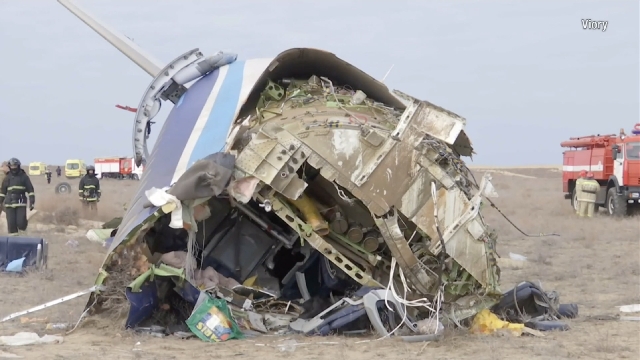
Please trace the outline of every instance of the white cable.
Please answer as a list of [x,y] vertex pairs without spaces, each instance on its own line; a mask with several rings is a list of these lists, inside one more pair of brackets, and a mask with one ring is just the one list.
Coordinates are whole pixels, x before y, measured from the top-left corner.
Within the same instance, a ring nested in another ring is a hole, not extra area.
[[436,332],[437,330],[437,324],[439,324],[439,313],[441,306],[442,293],[439,289],[436,295],[435,305],[435,309],[431,307],[432,303],[428,299],[424,298],[410,301],[406,300],[408,289],[409,288],[402,268],[398,266],[399,275],[403,286],[403,295],[401,298],[397,293],[393,281],[394,272],[397,262],[394,256],[392,259],[390,274],[390,279],[387,286],[385,294],[385,305],[391,312],[395,312],[389,305],[388,298],[388,294],[391,293],[392,297],[399,303],[403,305],[403,317],[401,322],[390,332],[385,336],[384,336],[376,340],[383,339],[390,336],[398,330],[405,322],[407,318],[407,307],[424,307],[432,312],[436,314]]
[[[391,294],[395,300],[402,304],[406,306],[415,307],[424,307],[431,311],[436,311],[431,307],[432,303],[426,298],[422,298],[414,300],[406,300],[406,293],[409,289],[403,270],[398,266],[399,275],[400,277],[405,295],[401,298],[398,294],[393,283],[393,276],[397,262],[393,256],[392,259],[390,274],[390,280],[387,286],[387,290],[391,292]],[[387,296],[385,296],[385,303],[388,309],[393,310],[388,306]]]
[[344,192],[344,191],[339,188],[337,183],[333,182],[332,183],[336,190],[339,197],[346,202],[350,204],[354,202],[356,200],[348,198]]
[[[403,305],[403,318],[400,324],[388,334],[380,339],[385,338],[391,335],[400,328],[405,321],[407,316],[407,307],[423,307],[435,313],[436,327],[435,331],[437,334],[439,321],[439,313],[443,300],[444,294],[443,296],[444,283],[438,288],[433,305],[427,298],[422,298],[410,301],[406,300],[408,287],[404,273],[401,267],[398,265],[399,277],[400,277],[403,289],[403,295],[401,298],[397,293],[393,283],[394,275],[397,262],[396,258],[392,256],[389,278],[385,294],[385,304],[388,310],[393,311],[388,302],[388,295],[390,292],[394,300]],[[434,205],[434,219],[437,223],[438,219],[437,212],[437,195],[435,182],[431,182],[431,192]]]
[[[320,79],[325,81],[328,82],[331,90],[331,94],[333,95],[336,102],[339,108],[346,112],[349,115],[355,120],[360,124],[358,125],[362,125],[365,123],[361,121],[361,120],[348,110],[342,105],[337,97],[332,81],[325,77],[320,77]],[[324,89],[324,85],[323,83],[323,87]]]

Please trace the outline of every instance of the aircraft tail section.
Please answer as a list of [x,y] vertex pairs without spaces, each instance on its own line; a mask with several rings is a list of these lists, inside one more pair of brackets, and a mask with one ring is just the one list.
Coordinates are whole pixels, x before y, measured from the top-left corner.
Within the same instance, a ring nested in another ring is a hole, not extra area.
[[125,36],[112,29],[79,7],[70,0],[58,0],[58,2],[70,11],[102,37],[135,63],[150,75],[154,77],[159,73],[164,66],[164,64],[152,56],[148,54],[132,41]]

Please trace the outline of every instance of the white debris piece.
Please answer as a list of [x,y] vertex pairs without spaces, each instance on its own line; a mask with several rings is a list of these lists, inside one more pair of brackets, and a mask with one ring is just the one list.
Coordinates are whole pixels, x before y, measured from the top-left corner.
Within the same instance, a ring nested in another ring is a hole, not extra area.
[[106,239],[110,237],[110,233],[115,229],[109,229],[95,228],[87,231],[86,236],[86,237],[89,241],[94,242],[101,244],[105,243]]
[[492,179],[491,175],[487,173],[486,172],[482,179],[485,181],[485,185],[482,190],[483,195],[488,198],[495,198],[499,196],[496,190],[491,181]]
[[619,306],[619,310],[622,312],[629,313],[640,312],[640,304],[631,304],[633,305],[629,305]]
[[439,334],[444,331],[444,327],[442,323],[438,321],[434,318],[426,319],[417,321],[416,324],[419,333],[425,335],[435,334]]
[[176,205],[175,209],[171,213],[171,221],[169,225],[170,227],[175,229],[179,229],[183,228],[182,205],[180,201],[174,196],[167,193],[168,187],[160,189],[153,187],[150,189],[145,191],[145,195],[150,202],[155,206],[161,207],[167,204],[172,203]]
[[509,252],[509,256],[511,260],[520,261],[527,261],[527,257],[524,256],[519,254]]
[[31,332],[20,332],[12,336],[0,336],[0,345],[15,346],[29,345],[36,344],[58,344],[63,342],[63,337],[55,335],[44,335],[43,337],[39,337],[37,333]]

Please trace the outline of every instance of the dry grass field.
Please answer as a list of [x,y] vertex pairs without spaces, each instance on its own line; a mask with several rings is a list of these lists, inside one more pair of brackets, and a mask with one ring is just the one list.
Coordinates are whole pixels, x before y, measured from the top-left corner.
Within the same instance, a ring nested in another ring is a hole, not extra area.
[[[510,252],[526,256],[528,260],[521,266],[503,266],[501,285],[506,290],[522,280],[539,281],[545,289],[559,291],[562,302],[579,303],[580,317],[570,322],[572,329],[566,332],[550,332],[544,337],[502,337],[469,335],[463,330],[450,330],[441,342],[409,344],[393,339],[365,342],[343,337],[315,338],[294,338],[300,344],[291,355],[306,359],[348,359],[352,360],[421,358],[426,359],[599,359],[640,359],[640,322],[619,321],[617,305],[640,303],[640,217],[616,220],[602,214],[592,219],[578,219],[561,192],[560,172],[555,168],[500,169],[475,169],[478,175],[490,170],[499,196],[493,201],[524,231],[532,234],[558,232],[560,237],[528,238],[519,233],[494,210],[488,207],[483,210],[489,223],[499,231],[498,253],[508,259]],[[49,186],[41,177],[34,181],[38,200],[36,208],[42,211],[30,221],[30,232],[45,237],[50,243],[49,264],[47,271],[19,276],[0,274],[0,317],[90,287],[105,255],[104,248],[85,239],[87,224],[74,222],[73,218],[79,211],[76,196],[55,196],[53,189],[58,180],[54,178]],[[135,335],[110,326],[108,321],[89,318],[81,327],[66,337],[63,344],[14,347],[0,347],[0,359],[3,350],[28,359],[143,359],[246,358],[258,356],[265,360],[285,357],[277,345],[284,340],[280,337],[263,337],[210,345],[195,339],[183,340]],[[55,334],[62,331],[44,330],[47,323],[76,322],[87,300],[83,297],[27,316],[33,322],[23,323],[18,319],[0,324],[0,335],[9,335],[21,331]],[[102,182],[103,196],[97,220],[106,220],[121,214],[123,205],[135,190],[136,181],[113,181]],[[68,240],[78,240],[78,247],[67,246]],[[58,212],[55,217],[42,212]],[[77,228],[65,227],[71,221]]]

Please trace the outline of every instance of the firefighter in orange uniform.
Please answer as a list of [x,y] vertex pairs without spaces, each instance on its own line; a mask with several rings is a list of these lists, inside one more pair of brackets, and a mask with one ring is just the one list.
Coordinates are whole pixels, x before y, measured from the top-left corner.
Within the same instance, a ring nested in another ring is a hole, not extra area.
[[590,218],[593,217],[595,210],[595,204],[597,196],[598,190],[600,189],[600,185],[594,178],[594,174],[591,172],[589,172],[580,184],[581,188],[579,215],[581,217],[586,216]]
[[576,195],[576,205],[575,203],[576,214],[580,215],[580,208],[581,200],[579,200],[583,197],[581,195],[582,189],[582,184],[584,181],[587,174],[586,170],[581,170],[578,178],[575,183]]

